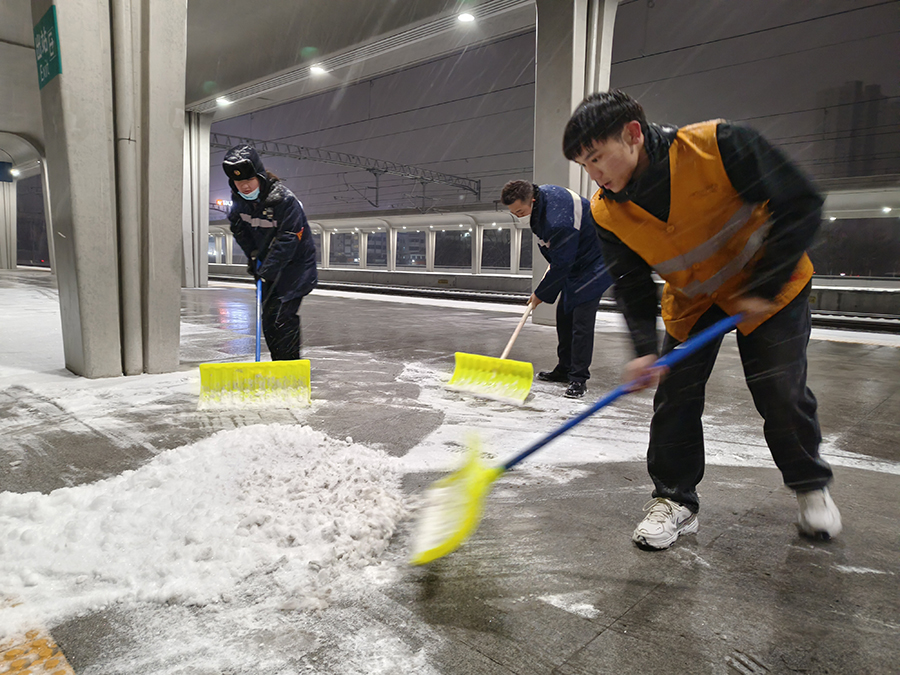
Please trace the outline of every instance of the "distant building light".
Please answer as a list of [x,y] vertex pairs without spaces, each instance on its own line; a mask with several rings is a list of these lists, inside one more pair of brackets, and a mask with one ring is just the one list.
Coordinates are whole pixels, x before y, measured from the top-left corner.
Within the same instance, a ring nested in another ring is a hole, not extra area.
[[227,200],[219,199],[215,201],[218,206],[227,206],[229,207],[233,205],[233,202],[230,200]]
[[310,67],[310,72],[314,75],[322,75],[328,72],[325,68],[317,64]]
[[892,209],[890,208],[892,207],[883,207],[882,210],[883,213],[890,213]]
[[217,97],[216,102],[219,106],[224,107],[230,106],[232,102],[225,97]]
[[468,13],[463,13],[458,16],[458,20],[465,23],[472,22],[476,19],[472,14]]

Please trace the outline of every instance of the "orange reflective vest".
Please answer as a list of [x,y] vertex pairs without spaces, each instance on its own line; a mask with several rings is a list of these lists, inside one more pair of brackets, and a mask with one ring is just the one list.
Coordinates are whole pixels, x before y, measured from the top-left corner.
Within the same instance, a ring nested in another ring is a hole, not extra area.
[[[683,342],[700,316],[715,303],[729,315],[737,314],[735,299],[742,294],[754,265],[760,256],[771,224],[767,203],[749,204],[743,201],[728,179],[717,144],[716,131],[719,119],[687,126],[679,130],[669,149],[671,196],[669,219],[665,223],[630,201],[622,203],[600,198],[601,190],[595,194],[591,203],[593,216],[599,226],[614,233],[620,240],[639,255],[666,281],[661,306],[667,333]],[[769,315],[739,324],[738,329],[747,335],[795,298],[810,280],[814,268],[805,252],[788,282],[774,300],[777,308]]]

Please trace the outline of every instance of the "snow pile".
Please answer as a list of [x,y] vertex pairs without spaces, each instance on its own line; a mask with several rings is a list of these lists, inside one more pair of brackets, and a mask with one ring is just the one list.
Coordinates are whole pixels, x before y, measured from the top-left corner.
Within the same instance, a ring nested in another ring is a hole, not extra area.
[[[394,460],[382,453],[348,441],[336,441],[303,426],[260,425],[221,432],[196,444],[164,452],[146,466],[94,484],[56,490],[49,495],[0,493],[0,589],[19,605],[1,612],[0,633],[22,628],[22,622],[54,619],[124,601],[203,605],[220,602],[265,602],[279,609],[322,608],[360,582],[359,568],[378,562],[405,510]],[[261,590],[253,580],[265,575],[265,598],[252,597]]]

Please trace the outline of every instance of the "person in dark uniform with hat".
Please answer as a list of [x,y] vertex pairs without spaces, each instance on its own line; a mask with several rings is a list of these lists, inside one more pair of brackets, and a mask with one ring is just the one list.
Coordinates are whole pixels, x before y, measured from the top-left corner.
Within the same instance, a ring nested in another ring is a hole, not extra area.
[[292,192],[273,174],[265,169],[257,151],[251,145],[237,145],[226,152],[223,167],[234,195],[233,205],[228,215],[233,236],[248,258],[248,271],[254,278],[263,280],[263,299],[262,328],[272,360],[294,360],[300,357],[301,336],[299,311],[302,300],[317,284],[316,250],[302,205]]
[[534,185],[530,181],[514,180],[505,184],[501,193],[501,202],[518,218],[530,217],[529,225],[537,240],[540,252],[549,264],[549,268],[535,289],[529,301],[534,307],[543,302],[553,303],[561,295],[556,311],[557,347],[558,364],[552,370],[537,373],[538,380],[569,384],[564,395],[569,398],[583,398],[593,354],[595,321],[601,298],[612,282],[607,272],[588,201],[567,188],[551,185]]

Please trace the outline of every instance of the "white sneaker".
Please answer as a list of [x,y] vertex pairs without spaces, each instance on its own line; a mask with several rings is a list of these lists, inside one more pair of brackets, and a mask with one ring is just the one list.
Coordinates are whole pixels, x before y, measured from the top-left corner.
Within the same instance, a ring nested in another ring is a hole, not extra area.
[[695,533],[698,529],[698,522],[697,515],[688,508],[674,501],[664,498],[654,498],[645,505],[643,510],[648,512],[647,516],[640,522],[634,531],[632,538],[633,542],[642,548],[661,550],[670,547],[681,534]]
[[813,538],[829,539],[839,534],[842,529],[842,525],[840,513],[829,494],[827,488],[816,490],[796,493],[799,505],[798,526],[802,534]]

